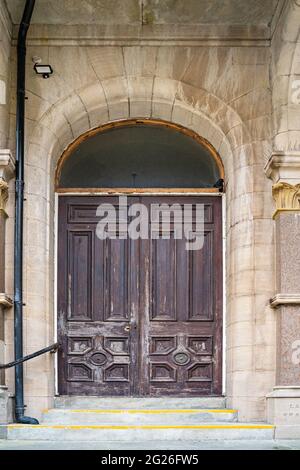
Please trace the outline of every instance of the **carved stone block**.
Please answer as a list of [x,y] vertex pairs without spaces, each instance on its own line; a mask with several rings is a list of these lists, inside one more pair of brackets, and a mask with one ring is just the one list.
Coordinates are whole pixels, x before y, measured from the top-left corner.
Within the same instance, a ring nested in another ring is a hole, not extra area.
[[273,391],[267,396],[267,418],[269,423],[276,425],[275,432],[275,438],[280,439],[300,437],[300,386],[287,387],[274,387]]
[[0,386],[0,424],[5,424],[13,422],[13,413],[12,408],[13,410],[12,401],[12,397],[5,386]]

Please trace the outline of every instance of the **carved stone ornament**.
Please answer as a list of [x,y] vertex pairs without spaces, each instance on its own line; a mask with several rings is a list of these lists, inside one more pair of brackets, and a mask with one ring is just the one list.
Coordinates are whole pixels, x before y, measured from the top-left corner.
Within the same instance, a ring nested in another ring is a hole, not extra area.
[[8,185],[4,180],[0,180],[0,211],[5,211],[6,201],[7,203],[8,197]]
[[293,185],[285,182],[280,182],[273,185],[272,193],[276,204],[276,210],[274,216],[279,212],[284,211],[300,211],[300,184]]
[[6,203],[8,199],[8,186],[7,182],[13,177],[14,173],[14,165],[11,153],[9,149],[0,149],[0,211],[5,213],[5,209]]
[[12,155],[10,150],[8,149],[0,149],[0,180],[5,180],[3,181],[8,182],[14,175],[15,167]]
[[13,302],[12,300],[8,295],[4,293],[0,293],[0,307],[5,308],[3,309],[11,308],[13,306]]

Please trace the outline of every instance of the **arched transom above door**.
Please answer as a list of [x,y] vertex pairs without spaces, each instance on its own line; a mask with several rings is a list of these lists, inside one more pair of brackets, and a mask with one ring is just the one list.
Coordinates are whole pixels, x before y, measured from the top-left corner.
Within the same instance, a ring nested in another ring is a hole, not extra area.
[[59,162],[56,177],[56,189],[60,192],[83,190],[127,189],[152,190],[156,188],[173,189],[203,189],[210,191],[218,191],[215,187],[217,181],[224,178],[223,166],[219,156],[211,144],[193,132],[181,126],[157,120],[139,120],[135,119],[111,123],[96,129],[89,131],[80,137],[67,148]]

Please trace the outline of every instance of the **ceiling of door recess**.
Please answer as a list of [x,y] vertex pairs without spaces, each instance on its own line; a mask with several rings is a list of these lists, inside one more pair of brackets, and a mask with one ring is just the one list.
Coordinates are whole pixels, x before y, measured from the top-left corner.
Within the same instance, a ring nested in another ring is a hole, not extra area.
[[[60,24],[64,25],[91,24],[114,25],[118,24],[127,25],[151,24],[156,25],[187,25],[191,24],[218,25],[262,26],[269,27],[277,10],[281,8],[284,0],[171,0],[67,0],[37,0],[32,20],[32,24]],[[20,20],[25,2],[25,0],[5,0],[9,12],[13,23],[18,24]]]

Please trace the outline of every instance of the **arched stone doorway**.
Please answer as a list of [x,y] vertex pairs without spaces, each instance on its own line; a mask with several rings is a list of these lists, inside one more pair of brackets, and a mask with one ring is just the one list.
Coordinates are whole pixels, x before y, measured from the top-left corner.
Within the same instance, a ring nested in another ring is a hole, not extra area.
[[[86,133],[69,146],[59,161],[56,174],[56,189],[59,194],[58,211],[58,336],[63,346],[59,359],[59,394],[112,396],[116,395],[155,396],[165,395],[186,396],[220,395],[222,390],[222,202],[219,196],[224,173],[222,162],[213,147],[195,133],[180,126],[162,121],[138,119],[111,123]],[[196,249],[187,249],[186,238],[178,236],[178,216],[183,228],[181,235],[186,233],[183,223],[187,221],[184,210],[188,207],[192,233],[197,234],[197,210],[202,207],[202,228],[203,244]],[[142,206],[147,213],[147,233],[141,229],[138,237],[132,238],[125,232]],[[98,237],[99,209],[101,205],[107,218],[108,230],[105,237]],[[169,209],[169,234],[159,219]],[[154,206],[158,208],[158,219],[151,218]],[[108,206],[118,215],[113,221]],[[113,225],[116,229],[114,234],[108,233]]]
[[[226,363],[223,368],[223,388],[226,392],[228,406],[239,409],[239,419],[259,422],[265,418],[265,396],[274,385],[275,331],[274,311],[269,307],[269,300],[273,294],[274,271],[271,264],[273,245],[273,206],[270,180],[255,177],[262,173],[264,162],[261,157],[267,155],[268,149],[263,142],[255,142],[241,116],[222,100],[201,88],[164,77],[156,77],[153,95],[149,86],[149,102],[141,93],[148,80],[138,76],[134,79],[134,95],[121,94],[123,79],[107,79],[103,85],[111,88],[106,101],[99,96],[99,83],[86,84],[80,92],[85,108],[75,94],[66,96],[51,107],[37,120],[27,141],[27,182],[25,189],[29,216],[25,221],[26,245],[25,249],[30,259],[25,272],[27,292],[25,311],[27,318],[25,340],[30,347],[28,353],[52,343],[56,338],[56,263],[56,206],[57,196],[54,183],[57,161],[72,142],[91,129],[116,120],[136,118],[163,119],[180,125],[204,137],[211,143],[221,156],[225,169],[226,202],[223,206],[226,217],[224,221],[224,256],[227,260],[226,265],[224,301],[224,331],[226,328]],[[27,366],[26,400],[29,415],[39,416],[41,410],[52,406],[55,393],[55,370],[53,357],[45,356]],[[7,231],[13,230],[13,198],[9,198],[7,208],[8,214]],[[257,368],[253,359],[262,348],[263,364]],[[13,389],[13,377],[7,372],[8,384]],[[7,329],[8,341],[12,342],[10,330]],[[8,253],[7,260],[12,264],[12,254]],[[8,281],[8,290],[11,283],[11,277]],[[64,117],[67,109],[68,120]]]

